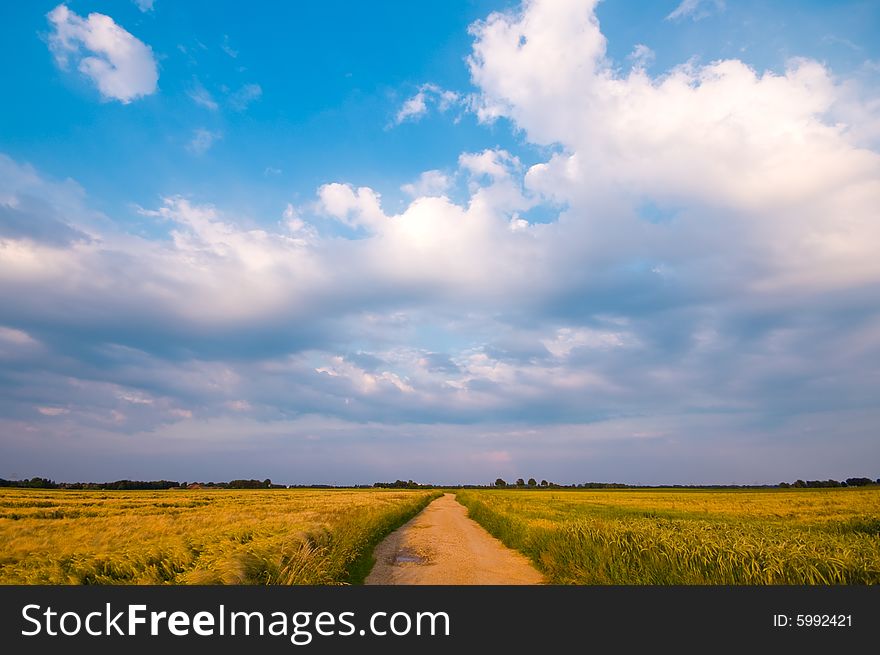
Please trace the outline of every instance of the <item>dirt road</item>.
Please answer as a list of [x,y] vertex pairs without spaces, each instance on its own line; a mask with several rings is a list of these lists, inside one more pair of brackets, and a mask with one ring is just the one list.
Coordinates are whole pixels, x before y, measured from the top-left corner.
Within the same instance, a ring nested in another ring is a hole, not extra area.
[[419,514],[386,538],[375,550],[376,564],[364,583],[375,585],[475,585],[540,584],[546,581],[524,556],[506,547],[467,516],[467,509],[456,501],[454,494],[446,494],[431,503]]

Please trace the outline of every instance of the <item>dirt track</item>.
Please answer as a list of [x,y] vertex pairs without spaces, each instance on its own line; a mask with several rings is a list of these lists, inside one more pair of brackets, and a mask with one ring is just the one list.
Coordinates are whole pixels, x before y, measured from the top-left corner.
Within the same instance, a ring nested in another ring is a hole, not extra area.
[[446,494],[431,503],[419,514],[386,538],[375,550],[376,563],[364,583],[375,585],[475,585],[540,584],[546,581],[524,556],[506,547],[467,516],[467,509],[457,502],[453,494]]

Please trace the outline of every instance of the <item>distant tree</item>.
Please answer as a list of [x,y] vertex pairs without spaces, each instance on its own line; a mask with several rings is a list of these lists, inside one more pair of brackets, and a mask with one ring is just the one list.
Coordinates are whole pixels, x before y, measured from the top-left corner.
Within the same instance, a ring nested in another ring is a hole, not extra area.
[[516,481],[516,486],[521,487],[525,486],[525,482],[522,478],[518,478]]
[[[247,480],[241,479],[231,480],[228,485],[228,488],[235,489],[254,489],[267,488],[267,482],[271,484],[270,480],[261,481],[254,479],[249,479]],[[186,487],[186,482],[182,484]]]
[[380,488],[394,488],[409,489],[428,488],[432,488],[432,485],[428,484],[422,484],[415,482],[411,479],[406,481],[398,479],[394,482],[378,482],[374,483],[373,487]]
[[547,480],[543,479],[542,479],[540,483],[540,486],[543,487],[547,487],[549,483],[548,482]]
[[496,487],[506,487],[507,485],[506,481],[501,478],[497,478],[494,484],[495,484]]
[[527,483],[529,487],[536,487],[537,485],[537,483],[535,479],[533,478],[529,478],[528,483]]
[[58,486],[52,480],[39,477],[33,477],[28,481],[28,486],[32,488],[54,488]]
[[803,480],[799,479],[794,482],[792,486],[796,488],[804,488],[807,486],[805,482]]
[[268,479],[268,478],[263,481],[263,485],[264,487],[269,488],[272,486],[271,479]]
[[810,480],[806,481],[805,486],[808,488],[825,488],[838,487],[842,486],[840,482],[832,479],[827,480]]
[[783,482],[779,483],[778,487],[787,489],[791,487],[791,484],[790,484],[786,482]]
[[857,478],[850,478],[846,479],[847,486],[865,486],[873,483],[870,478],[859,477]]

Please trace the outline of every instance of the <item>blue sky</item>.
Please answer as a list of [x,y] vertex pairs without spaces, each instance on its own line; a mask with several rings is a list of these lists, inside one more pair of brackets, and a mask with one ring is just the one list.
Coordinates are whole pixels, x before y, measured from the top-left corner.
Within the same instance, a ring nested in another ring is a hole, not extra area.
[[880,53],[877,3],[577,0],[261,4],[118,2],[10,3],[2,11],[3,100],[0,121],[0,477],[225,479],[252,476],[294,483],[356,483],[404,477],[431,482],[483,482],[505,477],[664,483],[762,483],[804,477],[871,475],[880,457],[877,435],[880,322],[877,207],[880,203]]

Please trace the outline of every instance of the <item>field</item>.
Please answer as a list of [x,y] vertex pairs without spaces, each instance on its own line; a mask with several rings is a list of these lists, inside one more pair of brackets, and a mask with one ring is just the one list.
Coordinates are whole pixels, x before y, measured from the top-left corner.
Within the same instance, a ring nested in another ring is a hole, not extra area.
[[507,545],[525,553],[554,584],[880,584],[880,488],[807,490],[618,490],[572,491],[471,490],[459,492],[456,498],[469,509],[470,516]]
[[143,491],[79,491],[0,489],[0,584],[340,584],[360,582],[370,570],[373,546],[384,536],[419,511],[438,493],[419,491],[351,490]]
[[[391,490],[283,490],[91,491],[0,489],[0,584],[357,584],[369,573],[373,548],[383,537],[425,507],[439,492]],[[455,492],[471,517],[509,546],[526,554],[553,584],[880,584],[880,488],[805,490],[463,490]]]

